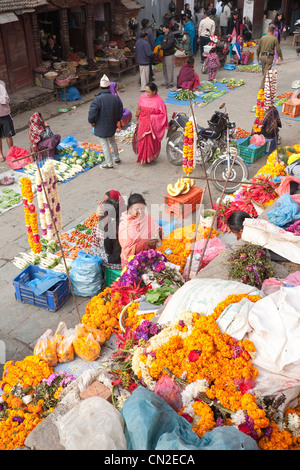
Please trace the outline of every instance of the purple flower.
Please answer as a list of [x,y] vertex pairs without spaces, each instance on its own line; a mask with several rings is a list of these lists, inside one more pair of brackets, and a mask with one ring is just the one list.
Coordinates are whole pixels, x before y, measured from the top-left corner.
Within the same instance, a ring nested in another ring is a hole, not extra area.
[[14,416],[12,420],[12,421],[20,423],[22,423],[24,420],[25,419],[19,416]]

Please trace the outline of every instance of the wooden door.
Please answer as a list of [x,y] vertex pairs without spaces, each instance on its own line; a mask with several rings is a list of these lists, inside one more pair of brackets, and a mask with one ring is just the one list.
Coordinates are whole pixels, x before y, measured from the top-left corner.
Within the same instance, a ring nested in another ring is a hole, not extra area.
[[4,24],[2,27],[3,33],[3,39],[7,65],[10,84],[10,88],[14,91],[27,85],[32,85],[33,70],[31,70],[30,63],[28,56],[26,43],[26,39],[23,27],[23,23],[20,21]]

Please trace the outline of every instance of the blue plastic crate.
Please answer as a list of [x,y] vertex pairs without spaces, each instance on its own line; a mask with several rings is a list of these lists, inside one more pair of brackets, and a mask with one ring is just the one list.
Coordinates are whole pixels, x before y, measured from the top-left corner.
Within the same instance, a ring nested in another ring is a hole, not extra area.
[[274,138],[272,139],[266,139],[266,154],[269,155],[276,149],[276,139]]
[[34,274],[38,272],[47,272],[35,265],[29,265],[12,281],[15,288],[15,296],[16,300],[41,307],[51,311],[57,311],[67,301],[70,296],[70,287],[67,274],[65,274],[65,280],[60,281],[44,293],[38,296],[34,294],[30,288],[26,286],[26,283],[30,281],[34,278]]

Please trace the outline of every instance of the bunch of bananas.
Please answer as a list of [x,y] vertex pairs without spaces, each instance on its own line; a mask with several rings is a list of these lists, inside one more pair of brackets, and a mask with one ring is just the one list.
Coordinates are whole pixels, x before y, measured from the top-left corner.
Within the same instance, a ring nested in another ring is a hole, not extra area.
[[168,184],[167,189],[168,194],[172,196],[176,196],[180,195],[187,194],[190,190],[195,184],[195,183],[194,179],[188,178],[179,178],[175,184],[176,185]]

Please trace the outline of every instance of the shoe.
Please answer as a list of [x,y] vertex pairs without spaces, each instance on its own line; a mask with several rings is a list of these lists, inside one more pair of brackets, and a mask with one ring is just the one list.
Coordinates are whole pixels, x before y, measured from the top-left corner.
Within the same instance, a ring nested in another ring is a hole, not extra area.
[[161,86],[168,86],[168,84],[166,83],[162,83]]
[[144,90],[140,90],[140,93],[144,93],[146,91]]
[[106,163],[102,165],[100,165],[100,168],[105,169],[113,169],[113,166],[111,165],[109,165]]
[[122,162],[121,161],[120,158],[116,158],[118,159],[114,159],[114,163],[118,164]]
[[171,84],[167,86],[168,89],[173,88],[175,87],[173,86],[175,85]]

